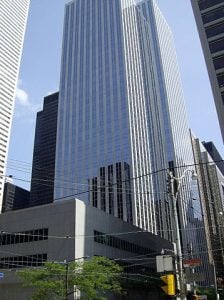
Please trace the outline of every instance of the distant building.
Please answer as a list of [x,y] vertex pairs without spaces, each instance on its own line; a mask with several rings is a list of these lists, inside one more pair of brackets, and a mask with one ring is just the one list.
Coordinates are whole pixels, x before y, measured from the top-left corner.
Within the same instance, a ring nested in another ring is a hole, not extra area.
[[59,93],[57,91],[56,93],[49,95],[44,98],[43,110],[37,113],[36,126],[34,145],[33,159],[32,172],[31,184],[30,201],[30,206],[39,205],[48,203],[53,202],[53,198],[54,188],[57,189],[57,183],[54,185],[55,167],[56,136],[57,128],[57,124],[58,102]]
[[[1,278],[0,284],[1,292],[1,300],[26,300],[31,298],[32,290],[23,287],[16,277],[16,273],[11,271],[24,267],[41,267],[45,261],[53,261],[58,262],[71,261],[77,258],[97,256],[105,256],[118,262],[125,266],[125,273],[129,273],[140,274],[138,283],[142,280],[141,274],[147,274],[150,276],[156,276],[156,263],[155,256],[161,253],[162,249],[168,249],[169,255],[173,247],[172,243],[161,238],[151,233],[143,231],[141,233],[139,228],[112,216],[107,214],[101,210],[84,204],[84,202],[74,198],[66,201],[58,201],[54,203],[34,207],[18,211],[8,212],[0,216],[0,226],[1,230],[0,241],[0,273],[4,268],[4,278]],[[133,300],[142,299],[146,299],[156,300],[161,299],[161,289],[157,286],[147,283],[145,288],[135,289],[133,280],[128,281],[128,275],[126,280],[131,290]],[[147,259],[144,261],[138,259],[143,257]],[[130,258],[130,261],[124,260]],[[74,296],[68,299],[74,299]]]
[[30,196],[30,192],[9,182],[6,182],[4,188],[3,201],[2,212],[4,212],[12,210],[16,210],[28,207],[29,203]]
[[212,89],[221,130],[223,139],[224,141],[224,0],[191,0],[194,13],[202,46],[210,80]]
[[21,56],[28,12],[30,0],[1,0],[0,3],[0,213],[2,209],[3,192],[5,177],[5,173],[8,149],[14,104],[16,88]]
[[203,142],[202,141],[203,145],[207,151],[210,155],[213,160],[218,167],[221,172],[222,172],[222,173],[224,177],[224,162],[222,157],[215,146],[213,142]]
[[192,137],[192,142],[194,153],[196,168],[198,179],[198,183],[204,220],[207,239],[208,251],[209,256],[210,260],[214,261],[217,274],[217,278],[221,278],[224,279],[224,211],[224,177],[211,156],[202,143],[196,137]]

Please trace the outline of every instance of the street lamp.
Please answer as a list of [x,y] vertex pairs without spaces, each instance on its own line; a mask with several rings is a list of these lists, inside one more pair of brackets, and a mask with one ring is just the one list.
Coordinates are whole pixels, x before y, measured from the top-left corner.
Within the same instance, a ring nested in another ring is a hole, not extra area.
[[[170,195],[172,200],[173,207],[173,211],[176,233],[176,247],[177,251],[178,267],[178,274],[179,278],[177,279],[179,280],[180,296],[181,300],[186,300],[185,284],[183,268],[183,261],[181,243],[179,227],[178,212],[177,206],[178,196],[182,182],[183,179],[189,171],[191,173],[192,179],[196,179],[198,177],[197,176],[192,169],[185,169],[185,170],[182,175],[178,178],[174,176],[172,171],[169,172],[170,191]],[[175,182],[178,184],[177,189],[175,189]]]

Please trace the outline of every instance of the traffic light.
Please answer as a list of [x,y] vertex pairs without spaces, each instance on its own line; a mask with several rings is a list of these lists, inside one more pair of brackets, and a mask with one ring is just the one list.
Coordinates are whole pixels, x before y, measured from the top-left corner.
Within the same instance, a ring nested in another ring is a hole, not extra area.
[[174,275],[172,274],[167,274],[169,275],[164,275],[160,277],[162,280],[166,285],[161,287],[166,294],[170,296],[174,296],[176,294],[175,289],[175,282]]

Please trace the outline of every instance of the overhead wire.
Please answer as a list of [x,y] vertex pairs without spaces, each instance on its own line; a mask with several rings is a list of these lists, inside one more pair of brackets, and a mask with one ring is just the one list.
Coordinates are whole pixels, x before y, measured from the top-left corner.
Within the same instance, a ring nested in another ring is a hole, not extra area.
[[[128,182],[132,180],[140,179],[140,178],[156,174],[162,172],[166,172],[170,169],[168,168],[164,168],[144,174],[137,176],[129,178],[125,180],[120,181],[119,183]],[[172,167],[175,169],[176,169],[192,167],[199,165],[210,164],[218,163],[219,162],[223,162],[224,160],[215,160],[217,161],[207,162],[202,162],[190,164],[188,164],[177,166]],[[64,181],[58,180],[60,181],[56,181],[57,182],[70,183],[76,184],[79,185],[91,186],[91,184],[87,184],[78,182],[74,182],[69,180],[62,180]],[[104,186],[98,186],[101,187],[111,187],[115,185],[117,185],[117,183],[113,183],[112,185]],[[33,178],[37,180],[43,180],[40,178]],[[55,181],[55,180],[51,180],[52,182],[56,182]],[[29,182],[31,181],[26,181]]]
[[[126,182],[130,183],[131,180],[136,180],[146,176],[148,176],[162,172],[166,172],[168,175],[168,168],[164,168],[162,169],[145,174],[139,176],[133,177],[117,182],[107,185],[101,186],[97,185],[97,190],[104,187],[104,189],[108,188],[110,189],[118,185]],[[64,199],[84,194],[91,192],[95,192],[96,190],[94,189],[89,189],[89,190],[78,192],[61,197],[57,198],[57,200]],[[174,167],[174,169],[177,168],[184,168],[196,166],[196,165],[211,164],[224,161],[224,160],[216,160],[218,161],[208,162],[203,162],[179,166]],[[78,191],[72,187],[68,187],[60,186],[61,187],[54,186],[54,188],[57,188],[67,190],[65,191],[73,190]],[[149,194],[156,194],[159,192],[152,192],[148,191],[144,192],[135,192],[135,191],[132,193]],[[26,180],[19,178],[14,177],[14,179],[20,181],[29,183],[32,181],[30,180]],[[41,181],[46,180],[44,179],[36,178],[32,178],[32,180],[36,180]],[[82,184],[83,186],[83,183],[73,183],[69,181],[67,182],[66,180],[66,183],[71,183],[77,185]],[[45,186],[47,186],[47,184],[45,183],[39,183]],[[118,187],[120,188],[125,190],[127,188],[125,187]],[[165,191],[160,194],[167,194]],[[55,179],[50,182],[55,183]],[[89,184],[90,188],[91,187],[93,186]],[[108,191],[110,193],[114,193],[109,191]],[[62,182],[65,183],[65,181]],[[61,181],[56,181],[59,182]]]
[[[67,235],[63,236],[51,235],[38,234],[34,234],[22,232],[14,232],[6,230],[0,230],[0,237],[3,235],[10,235],[19,236],[38,237],[44,238],[51,239],[67,239],[86,238],[95,238],[96,236],[97,235],[79,234],[78,234],[74,236]],[[123,232],[119,232],[107,233],[98,234],[97,237],[98,237],[119,236],[133,234],[137,234],[141,233],[146,234],[146,233],[150,234],[151,232],[142,229],[140,230]],[[180,231],[185,231],[200,230],[205,228],[205,226],[197,226],[199,227],[180,228]],[[166,229],[162,230],[158,230],[158,232],[165,232],[176,231],[173,229]],[[216,226],[209,226],[209,228],[224,228],[224,225],[218,225]]]

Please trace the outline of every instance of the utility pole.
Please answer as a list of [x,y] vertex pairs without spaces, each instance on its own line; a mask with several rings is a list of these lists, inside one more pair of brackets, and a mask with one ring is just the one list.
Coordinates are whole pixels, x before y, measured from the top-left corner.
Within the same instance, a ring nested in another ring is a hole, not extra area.
[[[70,292],[69,291],[69,263],[73,262],[77,260],[83,260],[89,258],[89,256],[84,256],[82,257],[76,258],[72,260],[66,261],[68,260],[64,260],[64,263],[66,267],[65,280],[65,295],[64,299],[67,300],[69,295],[74,293],[74,291]],[[76,291],[76,286],[75,288],[75,293]]]
[[68,275],[69,267],[69,263],[66,259],[65,261],[66,267],[65,282],[65,300],[69,299],[68,298]]
[[216,269],[214,259],[213,257],[213,265],[214,279],[214,285],[216,296],[216,300],[219,300],[220,298],[218,290],[217,282]]
[[[195,279],[193,282],[193,292],[195,296],[197,294],[196,285]],[[190,249],[191,259],[193,259],[193,247],[191,242],[190,244]],[[192,268],[192,272],[194,275],[195,271],[195,267]]]
[[185,300],[186,298],[185,288],[185,284],[183,268],[183,260],[182,253],[180,236],[179,225],[178,217],[177,204],[178,189],[176,193],[175,190],[175,180],[179,181],[178,180],[180,179],[175,178],[172,171],[170,171],[169,174],[170,187],[171,187],[170,195],[172,200],[173,208],[173,212],[175,225],[176,233],[176,244],[177,254],[178,274],[178,278],[180,290],[180,298],[181,300]]

